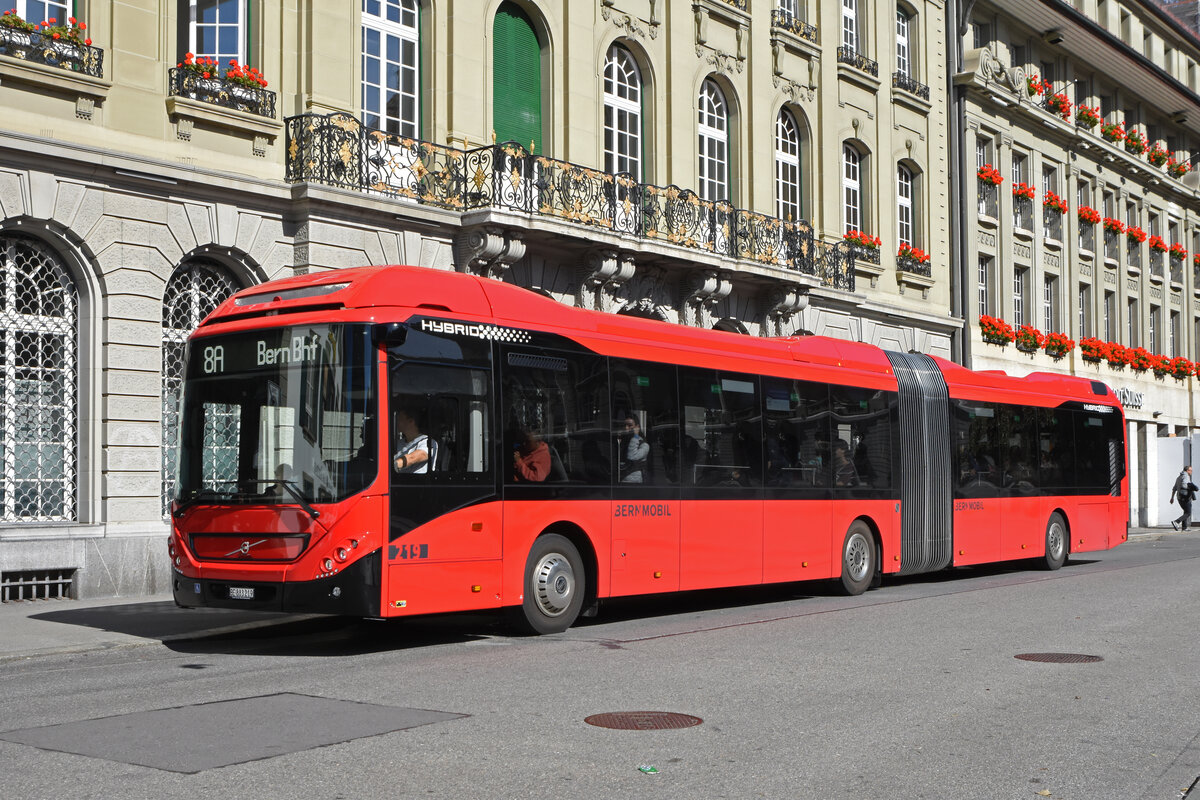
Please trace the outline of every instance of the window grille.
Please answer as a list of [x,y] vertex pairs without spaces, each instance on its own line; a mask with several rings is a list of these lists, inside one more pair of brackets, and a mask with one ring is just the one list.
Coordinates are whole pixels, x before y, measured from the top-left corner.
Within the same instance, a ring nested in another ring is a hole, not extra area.
[[76,569],[40,569],[23,571],[7,571],[0,574],[0,602],[4,603],[40,599],[65,599],[74,597],[74,578]]
[[78,342],[78,297],[75,284],[58,257],[49,248],[34,239],[18,235],[0,235],[0,446],[0,522],[75,521],[76,513]]
[[175,492],[179,402],[184,375],[184,357],[186,340],[204,318],[226,299],[240,288],[231,274],[219,265],[197,261],[181,265],[167,284],[164,294],[162,342],[162,512],[166,515]]

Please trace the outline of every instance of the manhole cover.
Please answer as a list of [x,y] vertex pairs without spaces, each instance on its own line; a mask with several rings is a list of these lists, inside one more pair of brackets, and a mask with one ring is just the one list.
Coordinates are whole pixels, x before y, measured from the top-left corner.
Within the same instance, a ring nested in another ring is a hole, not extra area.
[[1091,663],[1103,661],[1102,657],[1094,655],[1067,653],[1025,653],[1017,654],[1015,658],[1028,661],[1051,663]]
[[658,730],[687,728],[701,724],[704,720],[694,716],[670,712],[652,711],[635,711],[633,712],[613,712],[597,714],[588,717],[583,721],[594,726],[623,730]]

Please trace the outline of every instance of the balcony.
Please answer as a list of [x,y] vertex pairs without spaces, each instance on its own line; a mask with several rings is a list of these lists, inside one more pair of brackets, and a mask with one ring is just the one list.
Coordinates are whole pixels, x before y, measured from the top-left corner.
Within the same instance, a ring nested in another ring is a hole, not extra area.
[[850,66],[873,77],[878,77],[878,63],[859,53],[850,47],[840,46],[837,52],[837,59],[839,64],[845,64]]
[[364,126],[350,114],[336,113],[328,115],[308,114],[286,118],[286,180],[291,183],[306,182],[392,197],[399,200],[461,212],[479,209],[521,213],[578,227],[582,239],[589,239],[597,231],[740,260],[819,278],[825,286],[853,290],[853,254],[827,247],[818,258],[811,225],[736,208],[727,202],[703,200],[692,190],[639,183],[629,174],[615,174],[529,153],[513,142],[460,149],[400,136]]
[[790,32],[798,37],[814,44],[818,44],[818,31],[816,27],[796,17],[789,12],[777,8],[772,10],[772,26]]
[[898,272],[929,278],[932,276],[931,263],[927,260],[923,263],[915,258],[899,256],[896,263]]
[[1063,238],[1063,214],[1058,209],[1043,206],[1043,235],[1044,239],[1056,242],[1062,242]]
[[1088,253],[1095,253],[1095,224],[1087,223],[1081,221],[1079,225],[1078,234],[1078,246],[1080,251]]
[[978,183],[978,216],[989,218],[994,221],[999,218],[999,196],[997,184],[980,179]]
[[930,87],[916,80],[906,73],[901,71],[895,71],[892,77],[892,87],[898,89],[905,91],[928,102],[930,98]]
[[1014,229],[1031,234],[1033,230],[1033,203],[1032,199],[1025,197],[1014,196],[1013,201],[1013,225]]
[[1165,252],[1151,247],[1149,254],[1149,274],[1152,280],[1158,282],[1162,282],[1165,278]]
[[169,69],[169,96],[191,99],[198,102],[274,120],[276,111],[276,93],[256,86],[248,86],[218,78],[205,78],[201,75],[185,68],[174,67]]
[[30,32],[9,27],[0,27],[0,55],[18,59],[28,64],[40,64],[96,78],[103,78],[103,49],[64,39],[57,39],[35,32]]

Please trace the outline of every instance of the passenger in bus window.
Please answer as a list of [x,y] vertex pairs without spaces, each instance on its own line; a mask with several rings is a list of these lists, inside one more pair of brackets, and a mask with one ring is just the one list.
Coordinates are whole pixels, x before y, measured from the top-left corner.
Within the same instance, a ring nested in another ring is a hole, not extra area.
[[410,406],[398,408],[395,414],[396,427],[402,437],[393,460],[394,469],[401,474],[424,474],[429,472],[436,446],[430,438],[421,432],[421,413],[419,409]]
[[641,434],[641,429],[636,419],[632,416],[627,416],[624,420],[624,431],[619,437],[620,441],[621,467],[621,483],[642,483],[650,449],[649,445]]
[[837,439],[833,445],[833,466],[835,486],[843,487],[850,486],[857,486],[860,481],[854,464],[849,457],[849,445],[844,439]]
[[523,432],[523,440],[515,443],[513,453],[513,463],[514,467],[513,480],[520,482],[544,482],[551,471],[551,458],[549,448],[536,430],[530,428]]

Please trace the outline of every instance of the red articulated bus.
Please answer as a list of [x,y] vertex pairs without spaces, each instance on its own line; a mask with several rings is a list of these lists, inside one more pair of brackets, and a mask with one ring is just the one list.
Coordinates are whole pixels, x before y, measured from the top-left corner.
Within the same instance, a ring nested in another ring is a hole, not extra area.
[[493,280],[411,266],[346,269],[278,281],[241,291],[205,320],[189,341],[170,552],[177,604],[386,617],[506,607],[528,631],[559,632],[610,597],[830,578],[855,595],[882,578],[987,562],[1030,559],[1057,570],[1071,553],[1110,549],[1126,539],[1129,494],[1122,408],[1106,384],[1066,376],[975,373],[946,360],[821,337],[757,338],[566,307],[541,295]]

